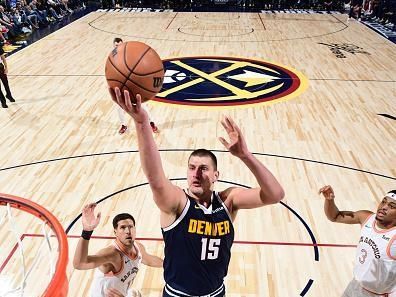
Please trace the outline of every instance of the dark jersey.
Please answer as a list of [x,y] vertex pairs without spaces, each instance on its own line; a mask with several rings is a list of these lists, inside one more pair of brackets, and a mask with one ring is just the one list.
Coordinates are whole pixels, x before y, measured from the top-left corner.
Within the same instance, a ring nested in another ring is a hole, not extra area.
[[179,291],[181,296],[186,296],[190,295],[199,296],[205,295],[216,296],[224,290],[223,280],[227,273],[229,263],[231,254],[231,248],[234,238],[234,231],[230,215],[225,205],[215,191],[212,195],[212,202],[208,210],[203,206],[198,204],[194,199],[186,194],[187,198],[187,203],[182,213],[170,227],[162,228],[165,245],[164,272],[164,278],[166,283],[164,295],[168,295],[175,296],[175,292]]

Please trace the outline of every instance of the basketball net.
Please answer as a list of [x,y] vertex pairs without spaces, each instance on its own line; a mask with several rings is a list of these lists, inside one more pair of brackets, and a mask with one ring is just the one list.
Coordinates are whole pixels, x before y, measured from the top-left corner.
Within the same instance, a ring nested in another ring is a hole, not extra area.
[[66,269],[68,252],[67,239],[64,231],[58,220],[49,212],[45,209],[32,201],[18,197],[4,194],[0,194],[0,219],[0,233],[5,235],[2,239],[0,250],[1,257],[6,256],[6,258],[0,258],[0,297],[29,296],[40,296],[51,297],[56,296],[63,297],[67,296],[67,286]]

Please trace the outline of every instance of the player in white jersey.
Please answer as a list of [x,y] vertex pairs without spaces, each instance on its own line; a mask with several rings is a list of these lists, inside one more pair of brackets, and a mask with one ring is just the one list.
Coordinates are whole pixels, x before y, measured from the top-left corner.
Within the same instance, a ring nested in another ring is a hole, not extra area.
[[[127,131],[128,127],[125,118],[124,113],[125,113],[123,109],[121,107],[117,106],[117,111],[119,119],[120,125],[119,134],[123,134]],[[151,118],[150,114],[149,116],[150,126],[152,130],[153,133],[159,133],[159,129]],[[115,48],[122,43],[123,43],[123,40],[120,38],[116,37],[115,39],[114,37],[113,44],[114,48]]]
[[84,206],[82,213],[82,219],[83,231],[75,252],[73,263],[74,268],[80,270],[85,270],[97,268],[91,288],[91,297],[112,297],[135,296],[140,296],[139,292],[134,292],[130,287],[139,269],[140,263],[154,267],[163,267],[163,260],[156,256],[148,254],[142,244],[135,241],[136,235],[135,221],[132,215],[125,213],[119,214],[113,218],[113,223],[114,233],[116,238],[112,245],[100,250],[96,255],[88,255],[89,240],[94,229],[98,226],[100,219],[100,213],[95,217],[94,210],[97,204],[94,203]]
[[341,297],[373,297],[377,296],[390,297],[396,296],[396,190],[391,191],[386,194],[379,205],[376,214],[368,210],[350,211],[339,211],[334,201],[335,195],[331,186],[324,186],[318,191],[325,197],[324,210],[327,217],[330,221],[348,224],[360,224],[362,228],[359,242],[357,247],[354,271],[354,278],[349,284]]

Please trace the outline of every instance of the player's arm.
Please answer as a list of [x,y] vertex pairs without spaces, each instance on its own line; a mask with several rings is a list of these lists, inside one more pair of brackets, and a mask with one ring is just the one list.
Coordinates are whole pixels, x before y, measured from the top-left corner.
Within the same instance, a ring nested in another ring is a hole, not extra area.
[[255,177],[259,185],[259,188],[247,189],[232,187],[221,193],[231,202],[233,212],[239,209],[253,208],[276,203],[283,199],[284,195],[284,190],[277,180],[272,174],[248,149],[244,138],[240,128],[236,125],[232,119],[228,117],[224,117],[222,124],[230,139],[228,143],[223,137],[219,138],[223,145],[229,150],[231,154],[237,157],[245,164]]
[[138,244],[140,252],[141,252],[142,256],[142,263],[148,266],[162,268],[163,266],[163,259],[157,256],[149,254],[145,249],[145,248],[141,243],[137,242],[136,243]]
[[153,137],[147,113],[142,106],[140,94],[136,95],[136,102],[138,103],[132,105],[128,91],[124,91],[123,96],[118,88],[113,89],[115,90],[110,89],[110,92],[114,101],[119,105],[134,119],[137,135],[138,145],[140,154],[140,158],[143,170],[152,190],[155,202],[160,209],[162,211],[169,214],[176,214],[184,207],[185,197],[184,192],[178,187],[172,184],[165,174],[163,169],[159,151]]
[[76,248],[73,261],[73,265],[75,269],[82,270],[92,269],[104,264],[113,263],[114,259],[114,253],[108,248],[103,249],[95,255],[88,255],[89,242],[91,235],[93,231],[98,225],[100,221],[101,214],[99,213],[95,217],[94,210],[96,206],[95,202],[84,206],[82,213],[82,219],[83,231]]
[[114,265],[115,259],[116,254],[114,252],[111,247],[108,247],[99,251],[96,255],[88,255],[88,246],[89,240],[82,239],[81,237],[78,243],[73,261],[73,265],[75,269],[80,270],[87,270],[96,268],[102,265],[109,264]]
[[330,221],[335,222],[347,224],[360,224],[362,225],[373,212],[367,210],[351,211],[340,211],[336,205],[334,199],[335,201],[335,196],[334,191],[331,186],[328,185],[323,187],[319,190],[319,194],[323,194],[325,199],[324,206],[324,211],[327,217]]

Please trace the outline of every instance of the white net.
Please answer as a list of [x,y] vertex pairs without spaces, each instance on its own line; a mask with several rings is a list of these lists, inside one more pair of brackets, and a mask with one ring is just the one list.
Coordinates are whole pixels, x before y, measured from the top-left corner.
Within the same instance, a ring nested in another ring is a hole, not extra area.
[[16,208],[12,208],[8,202],[5,207],[1,207],[0,228],[0,234],[4,234],[0,248],[0,297],[23,296],[41,296],[47,287],[55,272],[56,261],[59,255],[58,248],[58,241],[47,222],[42,220],[34,215]]

